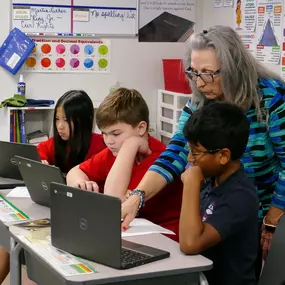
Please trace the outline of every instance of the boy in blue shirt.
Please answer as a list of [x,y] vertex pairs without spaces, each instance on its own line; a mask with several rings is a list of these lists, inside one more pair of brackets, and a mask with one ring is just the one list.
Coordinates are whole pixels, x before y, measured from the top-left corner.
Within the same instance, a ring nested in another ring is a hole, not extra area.
[[202,254],[213,261],[213,269],[205,273],[210,285],[251,285],[256,284],[254,265],[257,257],[258,247],[258,198],[255,187],[244,172],[239,159],[245,151],[249,135],[249,124],[246,117],[241,109],[228,103],[213,103],[204,106],[193,113],[184,127],[184,135],[188,142],[190,150],[188,160],[191,165],[181,176],[184,186],[179,230],[181,251],[187,254]]

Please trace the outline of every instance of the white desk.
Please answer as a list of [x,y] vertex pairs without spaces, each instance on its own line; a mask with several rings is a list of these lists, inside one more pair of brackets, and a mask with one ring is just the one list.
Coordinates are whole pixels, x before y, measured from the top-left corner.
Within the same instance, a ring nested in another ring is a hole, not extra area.
[[140,266],[132,269],[124,270],[118,270],[102,265],[90,262],[90,265],[97,269],[99,273],[78,276],[66,277],[62,276],[49,265],[45,261],[42,257],[30,248],[29,245],[20,241],[13,234],[11,230],[11,235],[25,251],[25,258],[28,275],[32,280],[41,285],[59,285],[64,284],[69,285],[80,284],[84,285],[115,284],[132,284],[136,279],[136,284],[190,284],[198,284],[199,272],[209,270],[212,266],[212,262],[200,255],[194,256],[186,256],[179,251],[179,244],[159,234],[154,235],[138,236],[126,239],[139,243],[163,249],[167,249],[170,253],[170,258]]
[[[169,239],[162,235],[148,235],[132,237],[126,239],[128,240],[163,249],[169,251],[171,255],[170,258],[134,268],[126,270],[117,270],[98,264],[92,263],[90,264],[100,272],[88,275],[67,277],[61,275],[50,266],[38,253],[33,251],[28,245],[18,239],[13,233],[8,231],[8,236],[11,235],[10,259],[11,281],[10,285],[17,285],[21,284],[21,265],[20,252],[24,248],[28,276],[39,285],[71,285],[80,284],[85,285],[112,284],[129,285],[136,281],[136,285],[153,284],[158,284],[169,285],[171,284],[198,285],[199,272],[208,270],[212,268],[212,262],[200,255],[192,256],[186,256],[180,252],[179,244]],[[40,218],[49,217],[49,209],[38,205],[34,203],[28,198],[11,198],[10,201],[32,218]],[[0,231],[0,236],[2,235],[2,231]]]

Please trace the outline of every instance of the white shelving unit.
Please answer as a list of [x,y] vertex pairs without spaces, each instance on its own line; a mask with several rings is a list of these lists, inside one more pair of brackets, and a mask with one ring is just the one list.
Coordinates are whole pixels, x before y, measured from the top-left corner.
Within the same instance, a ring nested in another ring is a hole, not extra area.
[[[53,117],[54,109],[55,105],[48,107],[5,107],[0,110],[0,122],[1,120],[0,129],[0,141],[10,141],[10,111],[17,110],[21,110],[25,112],[25,122],[26,134],[37,130],[41,130],[52,136],[53,132]],[[94,109],[94,113],[101,103],[100,101],[93,101]],[[94,116],[94,131],[99,132],[96,125]]]
[[157,113],[157,129],[158,139],[165,144],[168,144],[174,133],[175,133],[180,116],[185,105],[190,98],[190,94],[177,93],[175,92],[164,90],[158,90]]

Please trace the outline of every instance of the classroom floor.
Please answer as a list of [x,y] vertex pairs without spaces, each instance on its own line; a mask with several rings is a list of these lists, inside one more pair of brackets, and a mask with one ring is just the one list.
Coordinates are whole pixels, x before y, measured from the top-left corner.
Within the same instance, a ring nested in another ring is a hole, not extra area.
[[[26,271],[23,267],[22,270],[22,284],[25,285],[38,285],[32,281],[28,279],[26,272]],[[10,281],[9,274],[2,284],[3,285],[10,285]]]

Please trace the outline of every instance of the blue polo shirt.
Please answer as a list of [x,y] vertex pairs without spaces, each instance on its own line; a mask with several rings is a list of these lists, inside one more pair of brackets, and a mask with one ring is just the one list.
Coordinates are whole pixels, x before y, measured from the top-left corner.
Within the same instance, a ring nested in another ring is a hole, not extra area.
[[255,186],[252,183],[242,169],[239,169],[217,187],[213,188],[212,180],[204,183],[200,196],[200,211],[203,222],[210,224],[221,234],[221,243],[201,253],[213,261],[213,269],[205,274],[210,285],[251,285],[256,284],[254,263],[256,261],[259,243],[258,212],[258,198]]

